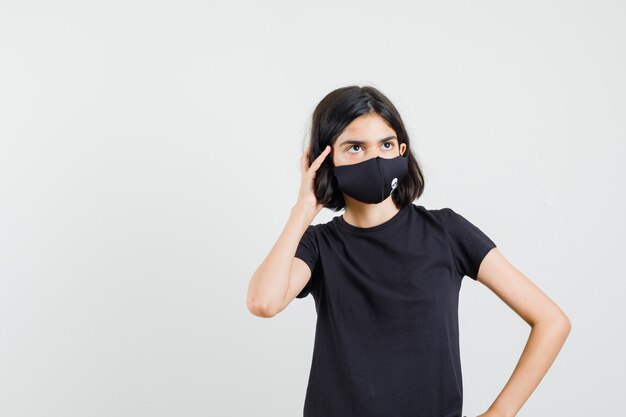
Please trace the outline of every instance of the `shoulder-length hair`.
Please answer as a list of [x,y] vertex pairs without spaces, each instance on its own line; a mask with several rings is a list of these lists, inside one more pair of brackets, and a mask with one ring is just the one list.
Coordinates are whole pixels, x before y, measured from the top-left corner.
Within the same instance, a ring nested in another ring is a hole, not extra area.
[[[320,155],[327,145],[332,146],[343,131],[355,118],[368,113],[375,112],[381,116],[396,133],[398,144],[406,143],[405,156],[409,158],[408,162],[409,172],[400,182],[392,194],[392,199],[398,209],[406,207],[419,197],[423,192],[425,184],[422,171],[410,145],[410,140],[399,112],[387,97],[374,87],[370,86],[354,86],[340,87],[326,95],[317,106],[312,115],[311,122],[309,148],[309,166]],[[329,153],[316,173],[314,185],[314,192],[319,203],[335,212],[345,208],[345,200],[332,171],[333,163]]]

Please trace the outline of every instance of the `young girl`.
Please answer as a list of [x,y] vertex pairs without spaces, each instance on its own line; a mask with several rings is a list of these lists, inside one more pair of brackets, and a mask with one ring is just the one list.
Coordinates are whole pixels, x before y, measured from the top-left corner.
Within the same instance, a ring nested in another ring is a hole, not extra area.
[[[556,304],[503,256],[491,239],[476,226],[451,208],[429,209],[413,203],[424,191],[424,179],[399,113],[387,97],[373,87],[349,86],[332,91],[319,103],[313,114],[310,145],[301,156],[301,188],[286,225],[272,249],[250,280],[247,302],[249,312],[261,317],[272,317],[284,309],[293,299],[313,295],[317,316],[314,349],[304,407],[304,417],[388,416],[393,417],[462,417],[463,391],[459,348],[458,299],[462,277],[467,276],[485,285],[532,327],[528,342],[516,367],[504,388],[482,417],[514,417],[548,370],[568,336],[571,326],[568,317]],[[324,224],[310,225],[323,206],[335,211],[346,209],[343,214]]]

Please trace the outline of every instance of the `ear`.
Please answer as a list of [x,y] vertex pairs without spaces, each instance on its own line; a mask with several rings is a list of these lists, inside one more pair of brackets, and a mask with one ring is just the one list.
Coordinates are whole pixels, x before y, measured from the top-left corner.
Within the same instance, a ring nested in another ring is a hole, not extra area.
[[400,152],[401,156],[404,156],[406,149],[406,144],[404,143],[403,142],[400,146]]

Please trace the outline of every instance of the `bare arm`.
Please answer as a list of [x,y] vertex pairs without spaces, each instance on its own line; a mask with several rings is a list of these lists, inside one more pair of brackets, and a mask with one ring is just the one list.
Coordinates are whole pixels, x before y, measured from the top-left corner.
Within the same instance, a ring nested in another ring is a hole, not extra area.
[[[271,317],[284,307],[285,296],[290,285],[292,264],[298,244],[309,224],[316,215],[305,207],[296,205],[292,208],[288,221],[277,240],[266,257],[254,273],[248,287],[247,303],[249,311],[255,315],[263,317]],[[303,288],[306,281],[302,284]]]
[[[294,257],[298,245],[308,226],[323,207],[318,203],[313,190],[315,175],[324,158],[330,153],[330,145],[308,166],[310,147],[301,155],[300,162],[302,180],[297,202],[292,208],[288,221],[269,253],[251,277],[248,288],[247,301],[248,310],[253,314],[262,317],[272,317],[284,308],[304,287],[310,277],[311,272],[303,261]],[[291,268],[296,262],[295,268]]]
[[483,259],[478,274],[478,280],[491,290],[531,326],[529,337],[518,362],[505,386],[486,412],[477,417],[512,417],[516,415],[548,371],[565,342],[571,329],[570,320],[558,306],[530,280],[510,263],[497,248],[493,248]]

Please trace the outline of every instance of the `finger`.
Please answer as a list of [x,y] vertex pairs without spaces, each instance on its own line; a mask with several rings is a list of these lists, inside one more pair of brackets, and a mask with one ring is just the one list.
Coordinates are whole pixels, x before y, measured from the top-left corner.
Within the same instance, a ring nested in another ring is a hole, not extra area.
[[308,156],[310,149],[308,145],[301,155],[300,160],[300,169],[301,175],[304,175],[308,170]]
[[331,149],[330,145],[328,145],[320,155],[314,160],[309,169],[315,172],[318,170],[326,156],[328,155]]

